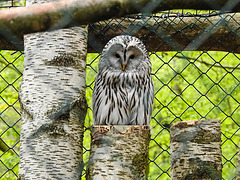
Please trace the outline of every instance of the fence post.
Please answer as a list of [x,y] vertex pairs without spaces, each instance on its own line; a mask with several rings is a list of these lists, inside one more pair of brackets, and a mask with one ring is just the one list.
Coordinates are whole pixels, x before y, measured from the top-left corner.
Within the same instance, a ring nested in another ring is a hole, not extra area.
[[171,151],[171,180],[201,179],[212,180],[221,180],[222,178],[221,139],[221,135],[220,120],[214,120],[206,119],[204,120],[184,121],[176,123],[171,126],[170,131],[171,145],[170,143]]
[[[87,26],[83,26],[64,29],[60,29],[55,31],[30,34],[24,36],[24,69],[19,96],[21,108],[21,119],[20,156],[19,175],[18,179],[22,180],[27,179],[80,179],[81,175],[81,170],[83,169],[82,154],[84,123],[87,107],[85,96],[85,78],[87,46]],[[34,2],[30,0],[26,4]]]
[[148,149],[150,138],[150,126],[94,126],[91,134],[92,138],[91,143],[91,149],[88,167],[87,172],[87,180],[100,180],[104,179],[113,180],[117,179],[140,180],[140,179],[145,180],[147,176],[148,166]]

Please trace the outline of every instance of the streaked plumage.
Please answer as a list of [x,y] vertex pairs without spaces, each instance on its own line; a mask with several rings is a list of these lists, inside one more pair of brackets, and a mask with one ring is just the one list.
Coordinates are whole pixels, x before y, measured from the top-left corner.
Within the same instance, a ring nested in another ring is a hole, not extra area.
[[151,62],[147,51],[143,43],[138,38],[125,35],[118,36],[110,40],[103,49],[102,55],[99,61],[99,72],[95,78],[95,86],[93,92],[92,102],[93,106],[93,125],[149,125],[151,117],[154,94],[154,90],[151,75]]

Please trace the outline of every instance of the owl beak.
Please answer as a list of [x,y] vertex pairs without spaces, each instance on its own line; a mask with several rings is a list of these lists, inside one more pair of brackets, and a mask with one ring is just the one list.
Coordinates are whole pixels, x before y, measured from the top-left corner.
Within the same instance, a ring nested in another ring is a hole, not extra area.
[[126,65],[124,63],[122,66],[123,71],[125,71],[125,69]]

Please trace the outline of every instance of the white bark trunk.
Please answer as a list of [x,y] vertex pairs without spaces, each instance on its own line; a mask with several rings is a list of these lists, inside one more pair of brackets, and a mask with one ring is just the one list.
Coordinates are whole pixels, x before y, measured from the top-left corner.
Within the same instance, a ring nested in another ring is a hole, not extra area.
[[222,178],[221,172],[222,173],[221,139],[221,135],[220,120],[213,120],[205,119],[207,120],[184,121],[173,124],[170,129],[171,143],[171,179],[174,180],[198,179],[211,180],[221,180]]
[[57,31],[25,35],[25,49],[24,70],[21,88],[19,93],[22,110],[20,161],[19,177],[25,179],[80,179],[82,164],[82,143],[84,119],[87,107],[85,99],[85,80],[86,34],[86,28],[76,27],[76,28],[57,30]]
[[105,179],[112,180],[120,179],[135,180],[142,180],[146,179],[147,175],[148,159],[148,149],[150,138],[150,126],[94,126],[91,134],[92,138],[91,143],[91,149],[89,163],[87,171],[87,180],[101,180]]
[[240,141],[239,144],[237,155],[237,159],[236,172],[236,178],[234,179],[239,180],[240,180]]
[[24,62],[24,72],[21,87],[19,93],[19,97],[22,111],[20,154],[19,179],[80,179],[83,167],[82,158],[82,144],[84,120],[87,108],[85,97],[85,73],[87,46],[87,26],[83,27],[77,27],[49,32],[38,33],[25,35],[24,40],[25,57]]

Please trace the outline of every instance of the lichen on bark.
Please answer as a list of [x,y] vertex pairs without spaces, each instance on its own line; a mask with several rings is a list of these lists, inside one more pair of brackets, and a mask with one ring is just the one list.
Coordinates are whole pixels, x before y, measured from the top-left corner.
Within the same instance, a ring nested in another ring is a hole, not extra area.
[[204,119],[206,120],[185,121],[179,122],[172,125],[170,129],[171,151],[171,180],[188,180],[193,179],[220,180],[222,179],[221,146],[221,135],[220,120],[214,120]]
[[146,179],[148,171],[148,147],[150,139],[150,130],[149,126],[94,126],[91,135],[92,135],[91,148],[89,163],[87,170],[87,179],[104,179],[105,176],[109,179]]
[[86,114],[87,106],[85,98],[85,76],[87,45],[87,26],[61,29],[55,31],[30,34],[25,35],[24,40],[25,52],[23,77],[19,93],[22,111],[21,118],[20,154],[19,175],[19,179],[80,179],[83,167],[84,167],[82,155],[84,124],[84,119]]

